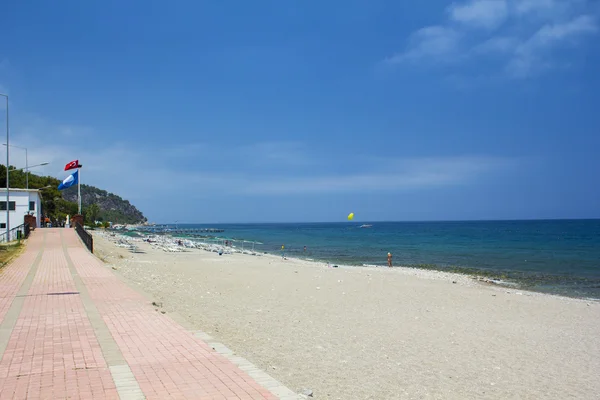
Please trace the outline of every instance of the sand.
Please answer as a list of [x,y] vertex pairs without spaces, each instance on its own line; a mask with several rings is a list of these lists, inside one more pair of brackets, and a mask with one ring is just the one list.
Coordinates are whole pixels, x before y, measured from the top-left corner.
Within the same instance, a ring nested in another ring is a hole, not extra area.
[[194,249],[181,253],[167,253],[143,243],[138,248],[145,253],[132,253],[95,234],[95,253],[134,287],[138,287],[164,304],[164,310],[182,315],[196,328],[204,331],[252,362],[293,390],[312,389],[315,399],[596,399],[600,393],[600,306],[598,302],[540,294],[478,283],[466,276],[405,268],[329,268],[324,264],[282,259],[276,256],[222,255]]

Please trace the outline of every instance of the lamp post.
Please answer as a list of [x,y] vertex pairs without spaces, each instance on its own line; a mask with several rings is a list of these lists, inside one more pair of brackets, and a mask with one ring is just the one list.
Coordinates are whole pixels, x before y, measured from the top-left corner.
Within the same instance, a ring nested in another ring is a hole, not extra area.
[[[20,168],[11,170],[9,172],[17,171],[25,169],[27,171],[26,173],[27,175],[25,176],[28,176],[28,170],[39,166],[44,166],[49,164],[48,162],[45,162],[31,166],[28,166],[24,168]],[[50,188],[49,187],[51,186],[47,186],[43,188],[42,189]],[[29,189],[28,184],[28,179],[27,182],[27,190]],[[13,147],[19,147],[17,146],[10,146]],[[28,195],[29,197],[29,192]]]
[[5,97],[6,101],[6,143],[7,147],[6,168],[6,240],[8,244],[10,242],[9,233],[10,233],[9,222],[10,211],[9,210],[9,167],[9,99],[8,95],[0,93],[0,97],[1,96]]
[[[26,173],[26,189],[28,189],[29,188],[28,183],[29,168],[28,161],[28,150],[27,148],[14,145],[10,145],[10,147],[12,147],[21,149],[25,150],[26,160],[26,165],[25,169]],[[7,143],[2,144],[8,148],[9,146]],[[45,165],[48,163],[43,163],[45,164],[39,164],[41,165]]]
[[[42,206],[38,212],[39,215],[41,220],[40,221],[40,226],[45,226],[45,222],[43,222],[44,211],[46,211],[43,208],[43,203]],[[40,191],[44,190],[55,187],[52,185],[49,185],[36,189]]]
[[[44,162],[42,163],[33,165],[28,167],[18,168],[13,169],[8,172],[11,172],[25,170],[41,166],[44,166],[49,164],[48,162]],[[13,147],[12,145],[11,147]]]

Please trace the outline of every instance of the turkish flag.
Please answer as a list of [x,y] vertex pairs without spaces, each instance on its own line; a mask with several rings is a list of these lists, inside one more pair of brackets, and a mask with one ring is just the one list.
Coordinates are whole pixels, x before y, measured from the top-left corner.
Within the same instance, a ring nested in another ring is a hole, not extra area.
[[74,169],[82,167],[81,166],[78,161],[79,160],[76,160],[72,161],[67,164],[66,165],[64,170],[66,171],[69,170]]

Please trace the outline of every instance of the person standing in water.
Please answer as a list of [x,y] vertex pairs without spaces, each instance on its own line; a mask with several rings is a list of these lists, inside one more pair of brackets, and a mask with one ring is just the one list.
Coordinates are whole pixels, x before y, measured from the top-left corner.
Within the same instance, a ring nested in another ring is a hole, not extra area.
[[285,259],[285,247],[282,243],[281,250],[282,259]]
[[392,255],[389,251],[387,257],[388,267],[392,268]]

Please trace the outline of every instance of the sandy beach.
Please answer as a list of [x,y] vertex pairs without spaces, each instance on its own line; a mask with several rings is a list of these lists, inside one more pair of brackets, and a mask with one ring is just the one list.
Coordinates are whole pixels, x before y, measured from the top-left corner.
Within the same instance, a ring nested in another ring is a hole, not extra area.
[[364,267],[330,268],[323,264],[266,255],[218,254],[196,249],[170,254],[141,241],[135,253],[116,245],[99,230],[94,235],[95,254],[133,286],[153,296],[167,314],[175,312],[186,318],[194,327],[207,333],[252,362],[293,390],[312,389],[315,399],[596,399],[600,390],[600,303],[593,301],[560,297],[483,284],[466,276],[405,268],[370,268]]

